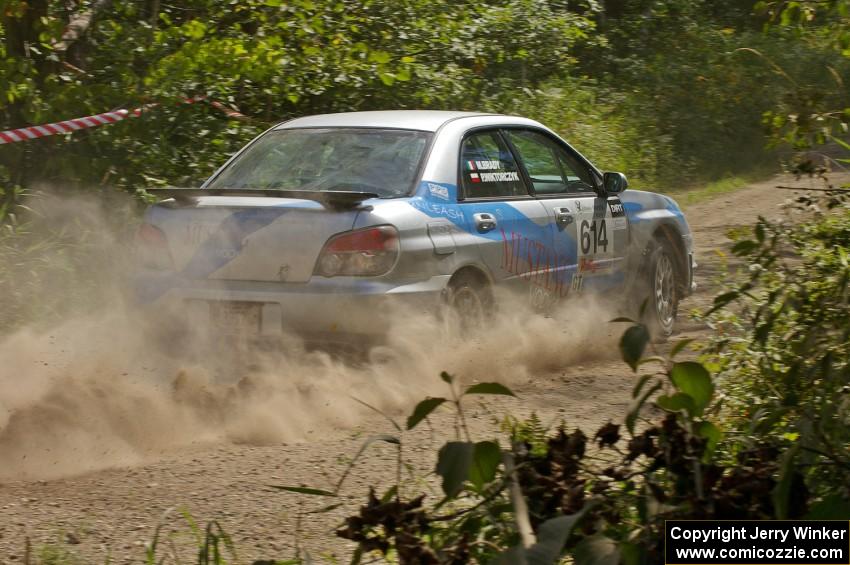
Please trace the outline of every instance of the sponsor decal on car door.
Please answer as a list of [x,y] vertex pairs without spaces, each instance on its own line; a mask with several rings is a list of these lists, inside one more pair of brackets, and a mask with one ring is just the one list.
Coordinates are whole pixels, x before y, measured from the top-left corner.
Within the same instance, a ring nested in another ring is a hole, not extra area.
[[591,286],[597,290],[603,290],[620,281],[622,277],[622,263],[627,243],[627,222],[622,204],[617,197],[605,198],[596,196],[588,198],[575,198],[577,237],[577,252],[578,262],[576,274],[573,279],[573,289],[578,291]]

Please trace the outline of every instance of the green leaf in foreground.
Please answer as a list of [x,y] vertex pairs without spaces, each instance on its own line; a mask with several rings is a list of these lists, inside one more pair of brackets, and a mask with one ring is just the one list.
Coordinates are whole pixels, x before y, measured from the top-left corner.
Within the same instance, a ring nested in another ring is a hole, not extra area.
[[550,519],[543,523],[538,530],[537,543],[526,550],[527,561],[529,565],[543,565],[557,562],[565,544],[577,523],[585,515],[586,508],[574,514]]
[[399,437],[388,434],[379,434],[367,438],[362,444],[358,451],[349,463],[344,471],[341,475],[335,487],[335,492],[338,493],[342,487],[344,482],[353,468],[355,464],[363,454],[369,446],[376,442],[384,442],[397,445],[401,445],[401,441]]
[[734,291],[730,291],[716,296],[713,301],[713,306],[702,315],[707,316],[724,307],[741,296],[741,292],[737,290]]
[[850,513],[850,501],[839,495],[831,495],[826,497],[812,506],[809,512],[804,518],[808,520],[846,520]]
[[516,395],[507,387],[499,383],[491,382],[487,383],[480,383],[473,385],[466,389],[463,395],[474,394],[479,394],[502,395],[516,397]]
[[320,514],[329,512],[340,507],[345,503],[339,502],[335,503],[332,503],[316,510],[306,512],[306,514]]
[[750,240],[742,240],[733,245],[731,252],[738,256],[743,256],[751,254],[754,250],[758,249],[759,245],[757,242]]
[[672,348],[670,353],[670,357],[673,358],[692,342],[695,340],[687,337],[687,339],[683,339],[678,341]]
[[573,554],[576,565],[618,565],[620,562],[620,552],[617,543],[612,539],[602,535],[598,534],[587,538],[577,545]]
[[722,437],[723,433],[717,426],[712,423],[707,421],[703,421],[698,424],[695,430],[696,434],[706,439],[707,442],[703,456],[703,461],[707,463],[710,461],[715,449]]
[[620,349],[623,360],[635,371],[646,347],[649,342],[650,338],[649,332],[645,326],[641,324],[632,326],[625,331],[620,341]]
[[665,410],[673,412],[685,411],[692,416],[696,414],[696,406],[693,399],[690,395],[679,392],[672,395],[662,395],[656,400],[656,404]]
[[632,395],[633,398],[638,396],[644,386],[652,377],[652,375],[647,374],[641,376],[638,381],[633,388]]
[[643,551],[637,544],[629,542],[621,542],[619,545],[621,565],[641,565],[642,561]]
[[441,397],[429,397],[419,402],[414,409],[414,410],[407,420],[407,430],[411,430],[414,428],[424,419],[447,400]]
[[630,405],[625,421],[627,428],[630,433],[634,434],[634,427],[643,405],[650,396],[659,390],[662,386],[662,382],[656,382],[646,390],[639,396],[634,397]]
[[468,442],[456,442],[447,442],[439,451],[436,472],[442,479],[442,487],[446,497],[453,498],[462,490],[463,484],[469,476],[469,470],[473,460],[475,448],[475,444]]
[[695,406],[695,410],[694,415],[701,415],[703,411],[709,404],[713,395],[714,387],[709,372],[702,364],[695,362],[680,362],[674,364],[670,374],[671,380],[678,390],[688,395],[693,399]]
[[498,555],[491,563],[495,565],[551,565],[557,562],[570,535],[577,524],[581,519],[596,504],[590,503],[577,513],[565,516],[559,516],[548,520],[541,524],[537,532],[537,542],[529,548],[525,548],[520,545],[511,548]]
[[797,471],[794,462],[798,449],[798,443],[787,450],[782,456],[780,464],[779,480],[773,490],[772,495],[775,511],[775,518],[781,520],[788,519],[791,505],[792,487],[794,480],[794,476]]
[[499,465],[501,461],[501,450],[498,444],[492,441],[482,441],[476,443],[474,447],[472,463],[469,470],[469,479],[476,488],[480,489],[486,484],[494,480]]
[[337,496],[335,493],[325,490],[307,487],[299,487],[276,485],[266,485],[273,489],[301,494],[317,496],[333,497]]

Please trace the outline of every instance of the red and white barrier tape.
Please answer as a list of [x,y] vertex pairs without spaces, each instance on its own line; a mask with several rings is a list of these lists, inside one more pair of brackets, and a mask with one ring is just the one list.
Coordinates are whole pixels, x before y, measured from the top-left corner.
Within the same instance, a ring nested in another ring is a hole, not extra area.
[[[130,117],[136,117],[157,104],[151,104],[131,110],[122,109],[74,119],[4,131],[0,131],[0,145],[14,143],[54,135],[70,133],[79,130],[106,125],[120,121]],[[216,101],[210,101],[211,106],[223,112],[228,118],[239,119],[249,119],[248,117]],[[183,99],[188,104],[204,101],[205,97]]]
[[68,120],[52,123],[22,128],[0,132],[0,145],[24,141],[53,135],[69,133],[82,129],[90,128],[113,123],[123,120],[131,116],[139,116],[144,109],[138,108],[131,111],[124,109]]
[[215,100],[210,100],[205,96],[198,96],[196,97],[183,99],[183,103],[192,104],[200,102],[208,102],[210,106],[224,113],[228,118],[244,120],[250,120],[251,118]]
[[228,118],[244,120],[250,120],[250,117],[230,108],[219,102],[215,101],[209,101],[210,105],[215,108],[223,112]]

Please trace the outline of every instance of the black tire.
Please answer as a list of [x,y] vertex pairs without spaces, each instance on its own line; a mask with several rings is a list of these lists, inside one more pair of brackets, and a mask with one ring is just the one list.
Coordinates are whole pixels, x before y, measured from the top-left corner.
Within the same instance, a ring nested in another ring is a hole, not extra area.
[[674,255],[668,244],[657,240],[650,249],[642,283],[643,289],[641,304],[645,301],[643,321],[647,326],[653,338],[659,341],[666,340],[674,331],[680,296],[679,274],[676,265]]
[[447,289],[446,303],[449,311],[449,317],[454,320],[461,330],[466,331],[479,327],[490,315],[493,302],[488,286],[471,273],[461,272],[452,278]]

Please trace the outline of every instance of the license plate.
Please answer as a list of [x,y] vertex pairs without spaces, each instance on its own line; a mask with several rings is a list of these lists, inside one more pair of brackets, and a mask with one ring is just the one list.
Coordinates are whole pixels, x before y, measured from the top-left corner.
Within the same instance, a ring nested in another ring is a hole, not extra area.
[[210,304],[210,321],[213,328],[218,332],[229,335],[255,335],[259,333],[261,328],[261,318],[262,304],[250,302],[215,302]]

